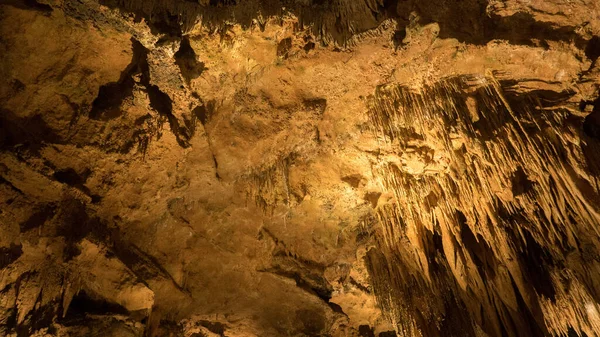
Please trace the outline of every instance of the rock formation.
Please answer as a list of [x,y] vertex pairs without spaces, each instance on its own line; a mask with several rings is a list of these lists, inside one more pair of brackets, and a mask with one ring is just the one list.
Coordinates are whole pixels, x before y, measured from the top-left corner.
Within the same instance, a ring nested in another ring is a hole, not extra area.
[[0,0],[0,336],[380,336],[489,336],[600,336],[600,29],[599,0],[442,0],[430,2],[409,0]]

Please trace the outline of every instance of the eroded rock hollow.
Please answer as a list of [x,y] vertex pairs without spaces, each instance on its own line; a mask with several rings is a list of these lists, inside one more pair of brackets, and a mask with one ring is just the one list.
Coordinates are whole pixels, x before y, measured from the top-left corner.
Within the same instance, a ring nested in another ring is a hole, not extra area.
[[425,337],[600,336],[600,2],[596,0],[264,0],[0,0],[0,336],[25,336],[284,336]]

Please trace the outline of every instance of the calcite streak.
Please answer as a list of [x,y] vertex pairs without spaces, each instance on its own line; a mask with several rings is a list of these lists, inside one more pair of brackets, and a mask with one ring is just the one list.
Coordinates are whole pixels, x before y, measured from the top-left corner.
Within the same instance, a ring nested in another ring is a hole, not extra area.
[[[393,85],[381,87],[370,100],[369,115],[373,128],[382,141],[382,147],[404,158],[406,153],[425,151],[428,155],[410,156],[412,161],[383,159],[375,170],[383,188],[394,195],[394,202],[378,207],[377,213],[381,228],[380,247],[369,254],[371,276],[380,301],[403,335],[476,335],[480,330],[491,336],[566,334],[571,329],[592,336],[600,329],[597,282],[598,259],[599,189],[583,156],[580,141],[597,146],[581,132],[581,120],[564,107],[551,111],[543,110],[533,94],[520,102],[491,74],[452,77],[415,88]],[[587,259],[572,256],[581,256],[585,249]],[[466,316],[456,320],[456,312]]]

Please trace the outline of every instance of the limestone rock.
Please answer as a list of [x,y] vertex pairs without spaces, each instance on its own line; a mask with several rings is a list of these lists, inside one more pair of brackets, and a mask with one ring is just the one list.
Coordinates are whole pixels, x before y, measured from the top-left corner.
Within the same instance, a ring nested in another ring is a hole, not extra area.
[[600,3],[595,0],[510,1],[257,0],[0,0],[0,336],[31,336],[597,336],[600,329],[600,29]]

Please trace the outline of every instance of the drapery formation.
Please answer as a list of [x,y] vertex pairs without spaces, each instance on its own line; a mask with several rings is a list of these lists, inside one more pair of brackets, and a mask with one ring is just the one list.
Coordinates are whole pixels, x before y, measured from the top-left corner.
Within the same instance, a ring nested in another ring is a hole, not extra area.
[[388,153],[382,155],[376,171],[381,184],[393,196],[392,201],[378,208],[377,215],[382,229],[379,248],[371,250],[368,256],[371,275],[378,298],[397,326],[407,336],[475,335],[479,329],[491,336],[532,336],[567,334],[570,328],[591,335],[600,330],[598,262],[600,212],[598,177],[590,157],[599,154],[596,141],[585,135],[581,126],[584,120],[566,104],[569,92],[553,95],[551,109],[541,92],[517,93],[517,87],[498,80],[491,74],[451,77],[415,88],[404,86],[381,86],[370,101],[369,114],[372,126]]

